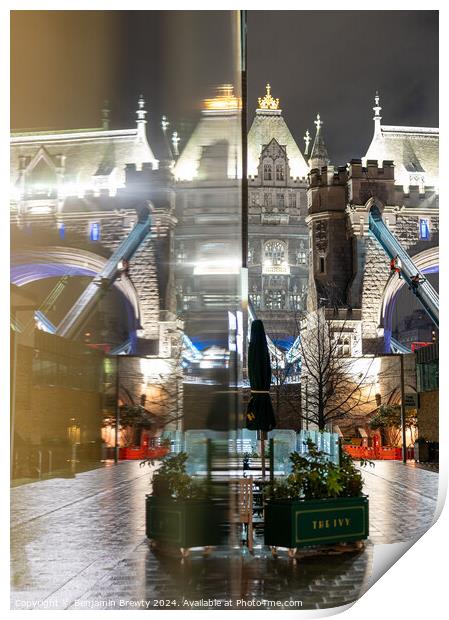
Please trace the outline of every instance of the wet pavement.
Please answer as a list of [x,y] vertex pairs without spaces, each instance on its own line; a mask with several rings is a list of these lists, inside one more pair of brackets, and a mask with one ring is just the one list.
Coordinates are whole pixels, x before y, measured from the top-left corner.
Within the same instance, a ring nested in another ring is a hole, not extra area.
[[149,490],[151,473],[134,462],[126,462],[79,474],[73,479],[53,479],[21,486],[11,490],[12,609],[144,609],[148,608],[221,609],[251,609],[270,608],[299,609],[333,607],[354,601],[363,593],[370,576],[374,545],[415,539],[424,533],[432,523],[438,492],[438,474],[400,463],[384,461],[364,471],[365,491],[370,496],[370,537],[361,551],[329,554],[303,551],[295,561],[282,552],[275,559],[257,537],[254,556],[245,549],[216,548],[207,558],[195,549],[186,560],[153,552],[146,541],[144,527],[144,496]]

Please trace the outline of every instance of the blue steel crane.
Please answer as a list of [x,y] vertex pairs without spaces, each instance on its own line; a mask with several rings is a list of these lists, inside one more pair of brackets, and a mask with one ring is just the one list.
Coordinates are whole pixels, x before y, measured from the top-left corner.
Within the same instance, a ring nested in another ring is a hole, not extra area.
[[[401,274],[405,281],[417,298],[430,318],[437,328],[439,327],[439,298],[438,294],[427,279],[423,275],[416,266],[411,258],[391,232],[383,220],[379,209],[374,205],[369,212],[369,229],[372,234],[377,240],[389,258],[394,259],[397,255],[402,263]],[[412,278],[418,274],[423,281],[418,286],[413,286]]]
[[139,215],[137,222],[129,234],[120,244],[108,260],[103,268],[93,279],[58,326],[55,333],[60,336],[68,338],[74,338],[90,315],[106,290],[113,284],[121,272],[120,263],[130,260],[146,237],[151,229],[151,218],[149,208],[145,206],[138,211]]

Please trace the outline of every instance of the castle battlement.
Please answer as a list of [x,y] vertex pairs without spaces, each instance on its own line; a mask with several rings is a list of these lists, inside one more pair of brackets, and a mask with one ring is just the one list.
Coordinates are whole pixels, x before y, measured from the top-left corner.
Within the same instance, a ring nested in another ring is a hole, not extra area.
[[338,185],[336,186],[344,185],[348,179],[346,166],[335,167],[331,165],[321,167],[320,169],[315,168],[311,170],[309,174],[309,188],[317,187]]
[[395,170],[394,162],[386,159],[380,167],[377,160],[367,160],[366,166],[363,166],[361,159],[352,159],[348,165],[348,178],[353,179],[358,179],[356,178],[371,180],[394,180],[394,168]]
[[438,189],[434,186],[427,186],[423,187],[418,185],[411,185],[407,188],[402,185],[394,185],[395,199],[395,204],[407,207],[421,207],[438,209],[439,203],[439,196]]

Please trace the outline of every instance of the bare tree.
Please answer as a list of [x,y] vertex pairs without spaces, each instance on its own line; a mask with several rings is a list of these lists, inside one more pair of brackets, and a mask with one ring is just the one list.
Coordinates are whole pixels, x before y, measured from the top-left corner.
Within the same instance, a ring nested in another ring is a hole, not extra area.
[[302,380],[307,386],[307,398],[303,401],[302,416],[306,421],[316,424],[321,431],[329,425],[340,420],[360,415],[367,405],[366,393],[370,385],[370,370],[372,359],[366,357],[366,363],[362,365],[351,357],[350,342],[348,336],[350,328],[346,321],[330,320],[326,318],[325,308],[320,308],[314,312],[309,313],[304,321],[304,328],[301,333],[300,345],[302,366],[301,372]]
[[[292,345],[289,351],[281,351],[278,347],[276,352],[270,350],[272,370],[272,384],[271,389],[273,406],[275,411],[278,428],[287,428],[297,430],[301,429],[302,410],[301,365],[300,359],[301,355],[299,344],[301,321],[304,317],[303,313],[298,311],[281,326],[277,325],[277,330],[289,334]],[[275,334],[268,333],[269,337],[273,340]]]

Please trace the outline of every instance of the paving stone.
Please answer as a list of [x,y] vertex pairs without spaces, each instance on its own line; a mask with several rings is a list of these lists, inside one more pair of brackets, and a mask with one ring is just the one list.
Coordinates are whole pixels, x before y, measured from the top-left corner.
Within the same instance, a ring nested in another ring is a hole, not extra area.
[[29,604],[51,605],[50,609],[120,608],[120,601],[149,601],[151,609],[156,609],[157,601],[164,599],[176,601],[175,605],[167,608],[187,609],[186,602],[202,599],[233,600],[231,609],[261,609],[238,606],[238,599],[250,602],[263,599],[280,603],[280,608],[291,609],[285,601],[302,601],[304,609],[326,608],[346,604],[361,596],[369,579],[374,545],[417,539],[432,523],[438,491],[438,473],[393,462],[376,462],[376,468],[363,469],[364,489],[370,499],[370,538],[361,552],[330,556],[302,553],[297,561],[291,561],[283,551],[274,559],[260,537],[256,539],[255,555],[219,547],[207,559],[194,549],[187,560],[153,554],[145,538],[144,525],[144,496],[149,490],[151,473],[134,462],[125,462],[113,466],[82,473],[70,479],[53,479],[17,487],[11,490],[11,564],[12,570],[11,607],[17,609]]

